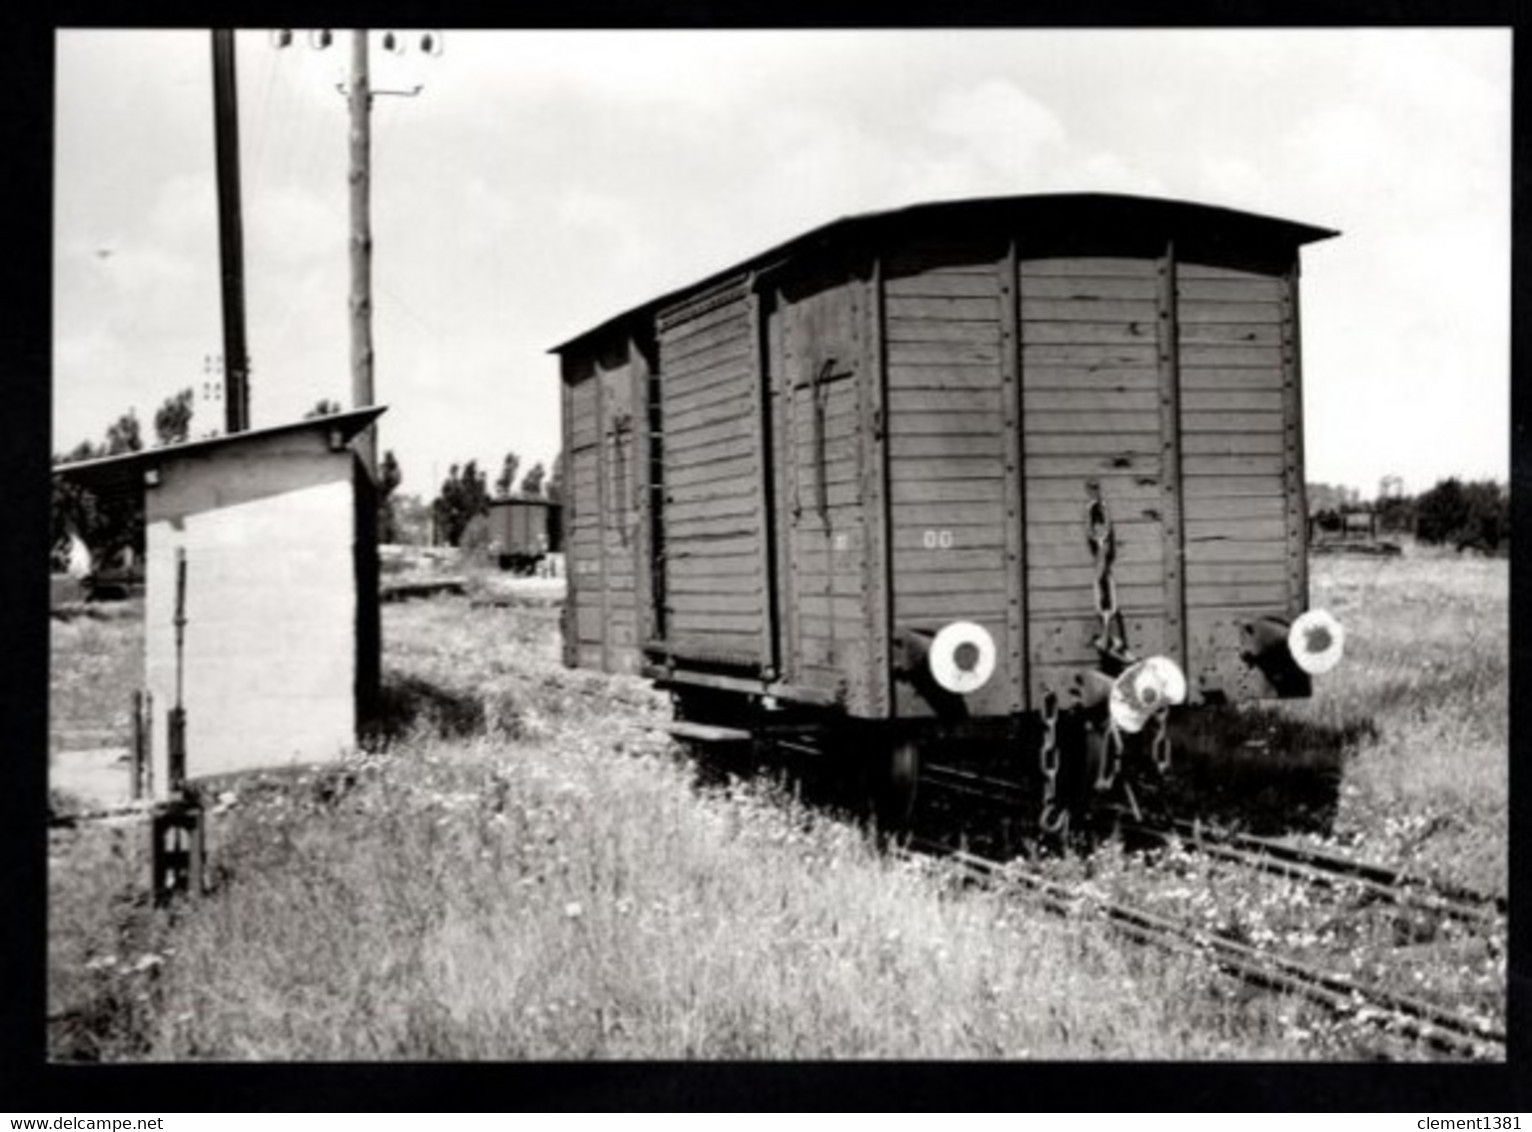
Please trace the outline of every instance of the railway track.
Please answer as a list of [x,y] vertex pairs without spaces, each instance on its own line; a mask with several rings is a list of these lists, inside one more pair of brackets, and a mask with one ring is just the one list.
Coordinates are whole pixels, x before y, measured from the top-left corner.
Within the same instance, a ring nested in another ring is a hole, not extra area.
[[1248,983],[1301,996],[1343,1016],[1364,1019],[1396,1030],[1443,1051],[1476,1058],[1504,1056],[1506,1039],[1504,1031],[1482,1021],[1463,1016],[1422,999],[1359,982],[1344,974],[1328,971],[1275,952],[1228,939],[1203,929],[1060,883],[1023,864],[999,862],[936,842],[916,839],[908,843],[908,852],[936,856],[953,863],[979,883],[1020,887],[1037,895],[1048,910],[1067,915],[1084,909],[1098,915],[1137,942],[1208,956],[1222,969]]
[[[1506,897],[1435,881],[1385,866],[1316,848],[1219,828],[1184,819],[1148,820],[1122,806],[1110,810],[1120,833],[1167,845],[1175,843],[1230,863],[1324,887],[1350,886],[1373,899],[1487,928],[1495,927],[1509,909]],[[1021,803],[1028,795],[1020,783],[944,765],[932,765],[922,769],[922,782],[1002,807]]]
[[1383,866],[1326,851],[1254,835],[1208,827],[1186,820],[1143,821],[1125,812],[1118,813],[1120,831],[1166,844],[1177,842],[1210,856],[1262,871],[1322,886],[1348,885],[1379,900],[1484,927],[1494,926],[1508,909],[1506,898],[1434,881]]

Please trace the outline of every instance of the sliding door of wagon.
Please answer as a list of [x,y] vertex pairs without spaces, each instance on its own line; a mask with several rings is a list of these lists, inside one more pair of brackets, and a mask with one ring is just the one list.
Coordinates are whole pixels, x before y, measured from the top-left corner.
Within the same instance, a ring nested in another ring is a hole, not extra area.
[[1079,257],[1023,260],[1019,269],[1026,538],[1025,560],[1030,693],[1035,706],[1044,687],[1061,693],[1080,669],[1096,662],[1093,641],[1101,629],[1094,598],[1094,569],[1085,526],[1090,484],[1099,489],[1116,535],[1116,553],[1112,571],[1129,647],[1140,656],[1163,652],[1173,634],[1167,632],[1167,607],[1159,350],[1162,262],[1154,259]]
[[658,317],[660,429],[664,455],[664,486],[659,525],[663,546],[664,644],[674,657],[759,668],[769,657],[765,510],[767,494],[763,481],[759,341],[754,295],[742,279],[662,311]]

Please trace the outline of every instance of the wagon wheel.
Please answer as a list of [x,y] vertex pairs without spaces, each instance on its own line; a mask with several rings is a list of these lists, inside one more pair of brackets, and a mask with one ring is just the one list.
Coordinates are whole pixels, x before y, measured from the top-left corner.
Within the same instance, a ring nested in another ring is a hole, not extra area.
[[901,738],[878,748],[873,769],[871,798],[873,813],[881,830],[894,831],[906,828],[913,814],[917,793],[921,759],[919,745],[912,740]]

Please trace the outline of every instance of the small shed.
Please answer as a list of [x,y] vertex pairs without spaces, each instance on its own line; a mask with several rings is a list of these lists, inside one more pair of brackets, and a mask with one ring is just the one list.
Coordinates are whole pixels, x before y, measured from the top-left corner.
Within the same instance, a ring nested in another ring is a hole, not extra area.
[[562,551],[561,538],[560,507],[559,502],[542,497],[514,494],[491,499],[488,520],[491,545],[501,568],[528,569],[545,556]]
[[[169,712],[180,702],[185,708],[186,779],[253,769],[333,760],[356,744],[360,730],[374,714],[379,681],[380,648],[375,485],[350,442],[385,410],[370,408],[61,467],[54,471],[100,494],[144,493],[146,541],[145,637],[147,690],[152,697],[151,764],[154,793],[163,797],[169,788]],[[185,560],[184,623],[177,648],[178,561]]]

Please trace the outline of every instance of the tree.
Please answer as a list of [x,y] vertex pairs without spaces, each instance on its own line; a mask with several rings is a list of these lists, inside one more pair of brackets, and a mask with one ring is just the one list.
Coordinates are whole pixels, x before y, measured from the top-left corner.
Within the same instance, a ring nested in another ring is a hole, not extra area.
[[334,415],[343,411],[340,403],[322,397],[311,410],[306,413],[303,419],[307,420],[329,415]]
[[515,452],[508,452],[505,457],[501,471],[496,481],[496,494],[502,496],[510,494],[516,479],[516,474],[520,464],[520,458]]
[[395,543],[399,541],[398,534],[399,530],[394,511],[393,493],[402,481],[402,472],[394,452],[387,449],[380,465],[377,492],[378,540],[383,543]]
[[[141,556],[144,544],[144,516],[141,496],[131,494],[104,499],[79,485],[55,478],[52,485],[52,511],[53,559],[56,565],[67,557],[70,530],[74,531],[90,549],[93,568],[111,564],[128,548]],[[140,425],[131,408],[108,427],[105,442],[100,446],[84,440],[63,456],[55,455],[53,463],[69,463],[139,451],[143,446]]]
[[1414,530],[1416,522],[1416,497],[1401,494],[1381,497],[1376,504],[1379,530],[1389,532],[1409,532]]
[[[68,563],[71,529],[89,544],[89,536],[95,524],[95,496],[88,491],[59,477],[53,477],[51,508],[52,567],[56,572],[65,569]],[[87,439],[65,454],[55,454],[52,461],[55,465],[79,462],[105,455],[104,447],[99,450]]]
[[546,477],[546,470],[542,462],[537,462],[528,470],[521,483],[520,492],[525,495],[532,496],[540,496],[543,491],[544,481]]
[[1488,552],[1495,552],[1509,536],[1509,500],[1503,486],[1493,481],[1463,482],[1454,477],[1439,482],[1416,500],[1416,536],[1423,543],[1452,545],[1458,550],[1473,548]]
[[187,387],[165,401],[155,413],[154,426],[158,446],[183,443],[189,438],[191,421],[193,416],[194,388]]
[[485,473],[478,470],[476,461],[470,460],[460,468],[453,463],[432,508],[439,531],[449,545],[458,546],[469,522],[476,516],[488,514],[490,496]]
[[106,441],[106,455],[116,455],[141,450],[143,446],[140,426],[133,409],[129,410],[108,427]]
[[561,450],[554,459],[551,472],[544,488],[544,494],[549,499],[556,502],[562,501],[564,474],[564,456]]

